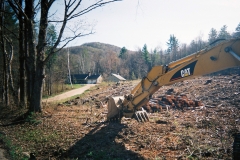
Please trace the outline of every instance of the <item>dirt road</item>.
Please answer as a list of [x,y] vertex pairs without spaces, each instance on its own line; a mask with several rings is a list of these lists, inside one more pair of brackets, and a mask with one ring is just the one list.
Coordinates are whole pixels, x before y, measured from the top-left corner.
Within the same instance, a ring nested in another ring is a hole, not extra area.
[[97,84],[86,84],[86,85],[80,88],[69,91],[62,94],[58,95],[57,96],[42,100],[44,101],[42,102],[57,102],[63,99],[65,99],[71,97],[75,95],[81,94],[82,93],[88,89],[96,85]]

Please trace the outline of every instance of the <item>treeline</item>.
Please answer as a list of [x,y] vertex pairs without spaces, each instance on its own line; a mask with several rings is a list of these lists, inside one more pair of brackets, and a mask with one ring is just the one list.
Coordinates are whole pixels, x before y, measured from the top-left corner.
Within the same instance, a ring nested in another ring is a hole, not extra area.
[[174,35],[170,35],[169,39],[166,41],[167,51],[160,48],[157,48],[153,50],[149,50],[146,44],[141,48],[137,51],[131,51],[124,47],[121,48],[107,44],[99,43],[88,43],[80,46],[70,47],[61,51],[56,58],[57,60],[54,66],[58,68],[60,67],[58,62],[61,58],[63,64],[63,68],[59,69],[62,73],[63,79],[66,79],[67,75],[67,52],[71,53],[70,54],[70,69],[72,74],[79,74],[91,72],[93,74],[101,74],[105,78],[112,73],[118,73],[128,80],[139,79],[146,75],[150,69],[154,66],[167,64],[171,62],[179,59],[196,52],[202,49],[211,44],[215,41],[220,39],[229,39],[235,37],[240,36],[240,23],[236,28],[236,32],[232,33],[227,31],[227,27],[225,24],[218,32],[215,28],[210,29],[208,36],[208,40],[206,41],[200,36],[192,40],[190,44],[180,43],[180,40]]

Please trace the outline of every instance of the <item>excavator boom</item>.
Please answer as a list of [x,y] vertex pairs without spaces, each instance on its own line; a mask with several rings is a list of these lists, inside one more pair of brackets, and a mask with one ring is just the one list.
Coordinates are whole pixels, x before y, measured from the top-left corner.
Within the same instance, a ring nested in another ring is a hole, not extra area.
[[225,69],[237,66],[240,66],[240,39],[233,39],[229,40],[226,40],[218,44],[213,47],[209,46],[204,49],[186,57],[176,61],[164,66],[157,66],[153,67],[137,86],[133,89],[129,95],[125,95],[124,98],[118,99],[118,105],[114,104],[113,106],[113,100],[110,96],[109,100],[108,109],[112,111],[108,113],[107,117],[108,119],[125,116],[126,117],[133,117],[134,113],[139,114],[147,119],[146,114],[141,111],[142,106],[146,104],[150,99],[153,94],[162,86],[172,84],[199,76],[204,75]]

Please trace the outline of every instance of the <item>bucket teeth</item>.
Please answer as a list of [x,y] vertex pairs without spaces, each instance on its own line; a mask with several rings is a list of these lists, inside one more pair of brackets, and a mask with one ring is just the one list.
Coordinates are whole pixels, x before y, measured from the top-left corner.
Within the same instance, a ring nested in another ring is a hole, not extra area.
[[135,113],[135,117],[138,122],[144,122],[149,121],[149,118],[147,112],[144,110],[140,111],[136,111]]

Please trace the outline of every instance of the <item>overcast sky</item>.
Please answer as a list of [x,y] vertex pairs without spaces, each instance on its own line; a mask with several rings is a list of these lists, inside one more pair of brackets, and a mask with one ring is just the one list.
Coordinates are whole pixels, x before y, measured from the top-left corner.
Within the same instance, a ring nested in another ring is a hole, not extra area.
[[79,38],[67,46],[74,46],[81,45],[88,42],[100,42],[115,45],[121,47],[125,46],[127,49],[136,50],[143,47],[144,44],[147,44],[149,50],[159,47],[166,50],[166,44],[171,34],[174,34],[180,43],[185,43],[189,44],[191,40],[195,39],[200,36],[202,36],[203,40],[207,40],[211,28],[215,28],[218,32],[223,25],[228,25],[228,32],[234,32],[236,27],[240,22],[240,0],[122,0],[124,1],[112,3],[97,9],[82,17],[89,22],[96,24],[94,28],[95,34],[85,37]]

